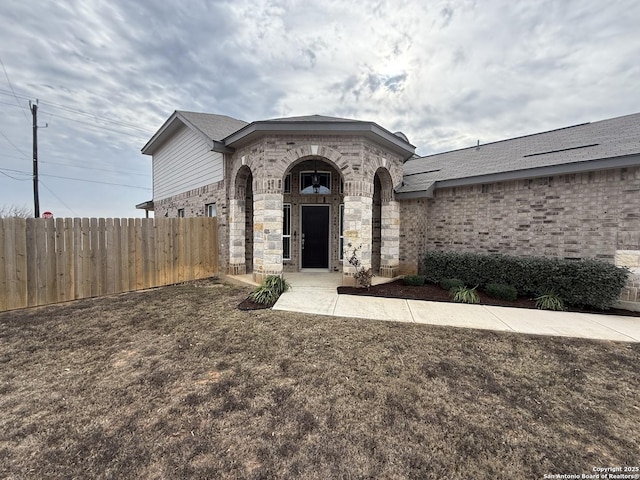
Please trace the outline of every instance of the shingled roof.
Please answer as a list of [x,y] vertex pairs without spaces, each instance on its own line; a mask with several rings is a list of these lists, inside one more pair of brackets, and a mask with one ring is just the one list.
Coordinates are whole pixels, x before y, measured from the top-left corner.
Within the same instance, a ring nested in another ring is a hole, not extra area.
[[211,139],[215,141],[220,141],[229,135],[235,132],[248,124],[247,122],[224,115],[201,113],[185,111],[178,111],[176,112]]
[[147,143],[142,149],[143,154],[153,155],[154,151],[170,138],[174,133],[185,125],[201,135],[204,141],[212,148],[224,149],[222,142],[224,138],[246,126],[247,122],[224,115],[201,113],[185,111],[175,111]]
[[316,114],[312,115],[280,118],[264,120],[263,122],[293,122],[339,122],[362,123],[368,123],[361,121],[357,120],[338,117],[325,116],[323,115]]
[[635,165],[640,165],[640,113],[589,123],[585,123],[573,126],[438,154],[410,159],[404,165],[403,185],[396,190],[399,198],[430,196],[434,188],[524,178]]
[[232,133],[223,140],[225,146],[234,148],[266,133],[287,135],[291,134],[330,135],[357,135],[365,137],[382,144],[389,149],[398,153],[404,161],[410,158],[415,154],[415,148],[401,132],[392,133],[374,122],[326,116],[317,115],[299,116],[255,121]]

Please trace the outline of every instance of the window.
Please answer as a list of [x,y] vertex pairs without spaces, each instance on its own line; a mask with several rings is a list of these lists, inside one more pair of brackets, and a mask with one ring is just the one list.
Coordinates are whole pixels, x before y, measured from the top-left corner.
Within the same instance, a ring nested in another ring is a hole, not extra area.
[[341,204],[339,211],[339,244],[340,250],[339,255],[339,259],[343,261],[344,255],[344,204]]
[[342,196],[344,193],[344,181],[341,177],[340,182],[339,192]]
[[217,210],[216,205],[215,203],[205,204],[205,212],[207,217],[217,217]]
[[291,193],[291,173],[290,173],[285,176],[284,185],[284,193],[287,194]]
[[[301,172],[300,177],[300,193],[305,194],[330,194],[331,176],[330,172]],[[314,177],[317,177],[317,185],[314,189]]]
[[283,207],[283,260],[291,260],[291,204],[284,204]]
[[181,218],[185,216],[183,207],[182,209],[178,209],[177,214],[177,216]]

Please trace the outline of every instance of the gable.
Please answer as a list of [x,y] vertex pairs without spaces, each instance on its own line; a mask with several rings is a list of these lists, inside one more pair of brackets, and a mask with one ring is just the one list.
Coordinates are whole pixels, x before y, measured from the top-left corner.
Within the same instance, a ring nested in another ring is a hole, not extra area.
[[166,198],[197,188],[223,180],[224,175],[223,154],[211,151],[209,147],[202,137],[186,126],[181,126],[153,155],[153,197],[154,201]]

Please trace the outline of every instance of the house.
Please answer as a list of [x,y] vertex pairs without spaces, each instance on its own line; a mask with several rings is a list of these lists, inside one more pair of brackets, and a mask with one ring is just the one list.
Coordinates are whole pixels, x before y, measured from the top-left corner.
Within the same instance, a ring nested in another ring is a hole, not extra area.
[[221,240],[219,264],[232,275],[252,272],[257,281],[270,274],[309,269],[343,271],[345,283],[352,281],[352,270],[343,256],[347,244],[358,248],[361,261],[383,277],[418,271],[421,254],[428,249],[488,252],[568,258],[592,257],[640,268],[640,114],[628,115],[422,157],[402,132],[393,133],[372,122],[315,115],[246,122],[220,115],[175,111],[141,151],[153,157],[153,200],[140,205],[158,216],[217,215]]

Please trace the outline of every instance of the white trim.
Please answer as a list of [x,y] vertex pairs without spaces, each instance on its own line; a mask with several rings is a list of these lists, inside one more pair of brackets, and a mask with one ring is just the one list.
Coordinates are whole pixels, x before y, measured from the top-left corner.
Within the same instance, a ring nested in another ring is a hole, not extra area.
[[[284,257],[284,242],[283,245],[283,258],[282,256],[283,261],[288,261],[292,260],[292,256],[291,256],[293,244],[292,246],[291,236],[292,238],[291,231],[292,227],[291,223],[292,215],[292,210],[291,212],[292,207],[291,203],[283,203],[283,232],[282,236],[283,240],[288,237],[289,241],[289,257]],[[285,207],[289,207],[289,234],[285,236],[284,229],[284,215]]]
[[[290,194],[292,191],[292,176],[291,172],[290,172],[285,175],[283,185],[283,194]],[[287,177],[289,180],[289,189],[287,192],[286,187]]]
[[339,206],[339,234],[338,241],[339,253],[338,260],[343,262],[344,258],[344,209],[345,207],[343,202]]
[[[205,216],[210,218],[214,218],[217,217],[217,207],[216,202],[212,202],[212,203],[205,204]],[[214,211],[215,215],[210,215],[210,207],[213,206]]]

